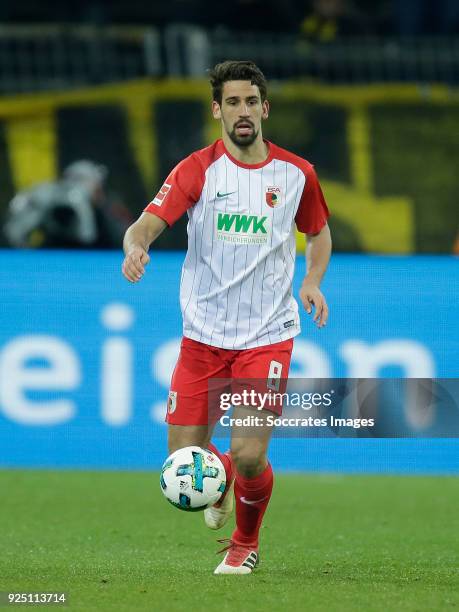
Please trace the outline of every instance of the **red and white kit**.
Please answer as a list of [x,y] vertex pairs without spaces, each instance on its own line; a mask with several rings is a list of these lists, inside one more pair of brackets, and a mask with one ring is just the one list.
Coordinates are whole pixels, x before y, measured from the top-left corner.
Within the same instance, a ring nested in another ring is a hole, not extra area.
[[[266,360],[266,378],[271,360],[276,360],[276,347],[300,333],[298,306],[292,292],[296,247],[294,229],[310,234],[318,233],[325,224],[329,213],[313,166],[305,160],[267,141],[269,156],[264,162],[250,165],[239,162],[226,149],[221,139],[213,144],[190,155],[175,167],[156,196],[144,210],[163,218],[170,226],[187,211],[188,215],[188,249],[182,272],[180,294],[184,337],[202,344],[230,351],[244,351],[272,345],[272,356]],[[182,374],[177,368],[186,367],[188,378],[195,364],[186,362],[186,357],[182,353],[174,375],[176,382]],[[175,419],[168,422],[180,422],[180,391],[172,386]],[[282,377],[288,375],[289,360]]]

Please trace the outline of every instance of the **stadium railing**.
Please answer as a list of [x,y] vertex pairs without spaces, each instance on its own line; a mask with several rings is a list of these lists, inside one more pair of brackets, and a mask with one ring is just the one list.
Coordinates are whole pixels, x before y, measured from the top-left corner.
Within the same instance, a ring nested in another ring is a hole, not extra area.
[[191,77],[202,76],[208,67],[226,58],[249,58],[258,63],[270,79],[312,78],[329,83],[351,83],[360,84],[382,82],[444,83],[454,85],[459,83],[459,38],[444,37],[390,38],[345,38],[326,43],[317,43],[297,35],[251,32],[238,32],[222,29],[210,31],[195,25],[171,24],[161,31],[154,27],[47,25],[26,26],[0,25],[0,94],[52,90],[119,81],[148,76],[174,76]]
[[160,50],[160,37],[156,28],[122,27],[113,26],[101,28],[92,26],[42,25],[24,26],[0,25],[0,94],[58,90],[96,84],[123,81],[145,76],[157,76],[161,73]]

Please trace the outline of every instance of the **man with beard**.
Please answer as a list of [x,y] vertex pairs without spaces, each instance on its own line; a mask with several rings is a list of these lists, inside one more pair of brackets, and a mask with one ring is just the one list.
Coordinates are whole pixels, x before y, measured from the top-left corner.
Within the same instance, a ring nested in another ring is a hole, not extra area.
[[[123,274],[133,284],[141,279],[149,260],[148,249],[160,233],[187,212],[188,216],[188,250],[183,267],[180,296],[183,319],[183,336],[180,353],[172,378],[166,419],[170,452],[193,445],[211,449],[221,459],[227,473],[227,488],[218,503],[204,512],[206,525],[212,529],[220,529],[229,518],[236,498],[236,527],[224,550],[227,554],[215,570],[216,574],[250,574],[258,561],[258,539],[261,523],[270,499],[273,485],[273,472],[266,455],[273,428],[264,427],[257,431],[233,426],[230,451],[222,455],[210,441],[214,420],[209,412],[209,380],[230,378],[233,392],[242,379],[257,379],[263,382],[265,392],[280,389],[288,374],[294,337],[300,332],[298,306],[291,293],[295,258],[295,226],[308,237],[306,274],[299,295],[308,314],[315,308],[314,320],[320,329],[327,323],[328,307],[319,286],[328,264],[331,250],[330,232],[327,224],[328,212],[314,169],[309,162],[263,139],[261,123],[268,118],[269,110],[265,77],[254,63],[246,61],[228,61],[217,65],[210,73],[213,117],[221,122],[222,138],[206,148],[193,153],[174,168],[155,197],[125,234]],[[283,406],[270,406],[268,410],[260,410],[260,405],[239,405],[234,408],[233,418],[281,412]]]

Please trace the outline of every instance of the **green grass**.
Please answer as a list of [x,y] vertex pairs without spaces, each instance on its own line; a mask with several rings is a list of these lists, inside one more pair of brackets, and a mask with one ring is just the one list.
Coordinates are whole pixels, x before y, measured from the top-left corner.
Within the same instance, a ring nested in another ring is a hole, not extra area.
[[348,612],[453,610],[459,608],[458,581],[459,486],[456,478],[413,477],[277,475],[274,492],[261,535],[261,565],[253,576],[213,576],[212,571],[218,562],[216,538],[231,535],[231,525],[218,533],[205,529],[202,515],[177,511],[162,498],[156,474],[137,473],[17,471],[0,471],[0,591],[68,591],[69,609],[85,611],[187,611],[216,610],[244,612],[266,610]]

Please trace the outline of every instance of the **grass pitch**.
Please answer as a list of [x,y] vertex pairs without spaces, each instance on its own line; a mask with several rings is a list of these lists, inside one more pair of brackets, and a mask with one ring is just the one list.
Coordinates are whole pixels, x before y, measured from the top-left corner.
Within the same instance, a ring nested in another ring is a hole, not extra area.
[[142,473],[24,471],[0,471],[0,591],[68,592],[68,609],[86,611],[191,611],[210,610],[243,612],[274,610],[345,612],[454,610],[459,608],[458,582],[459,484],[456,478],[361,476],[278,475],[261,536],[261,563],[255,574],[247,576],[212,576],[218,562],[216,538],[230,536],[233,524],[216,533],[204,527],[202,514],[180,512],[167,503],[160,492],[157,474]]

